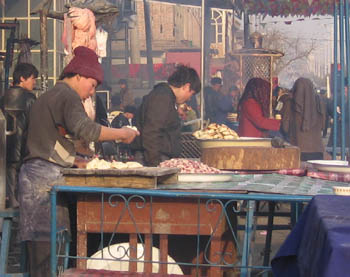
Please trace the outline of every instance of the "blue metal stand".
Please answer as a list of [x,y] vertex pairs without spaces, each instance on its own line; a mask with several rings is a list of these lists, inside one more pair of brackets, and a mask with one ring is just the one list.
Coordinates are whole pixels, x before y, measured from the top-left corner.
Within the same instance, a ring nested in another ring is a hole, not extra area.
[[[19,216],[19,213],[18,209],[6,209],[4,210],[0,210],[0,218],[3,218],[2,233],[1,245],[0,252],[0,277],[13,277],[17,276],[18,277],[29,276],[28,273],[7,273],[8,261],[9,250],[10,246],[11,232],[12,222],[14,218]],[[21,262],[22,262],[26,259],[23,259],[24,251],[25,250],[21,248],[22,252]],[[21,270],[23,270],[23,267],[21,267]]]

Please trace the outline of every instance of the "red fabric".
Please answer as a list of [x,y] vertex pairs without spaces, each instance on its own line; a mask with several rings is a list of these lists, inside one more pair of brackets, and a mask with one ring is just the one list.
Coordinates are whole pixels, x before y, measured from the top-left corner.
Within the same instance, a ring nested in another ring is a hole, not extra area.
[[308,169],[307,174],[307,176],[314,178],[316,178],[326,180],[341,182],[350,182],[350,174],[348,173],[339,173],[327,172],[323,172],[313,169]]
[[307,170],[302,168],[298,168],[300,169],[282,169],[277,171],[278,174],[288,175],[299,176],[299,177],[306,176],[307,172]]
[[278,131],[280,127],[280,120],[272,119],[267,118],[263,116],[263,112],[260,105],[257,101],[252,98],[249,98],[243,103],[240,115],[239,116],[239,128],[238,130],[239,136],[246,137],[264,137],[264,131],[269,130]]
[[244,175],[251,174],[273,174],[273,173],[285,175],[300,176],[298,177],[306,176],[306,169],[298,168],[300,169],[289,169],[271,170],[250,170],[230,171],[234,174],[240,174]]

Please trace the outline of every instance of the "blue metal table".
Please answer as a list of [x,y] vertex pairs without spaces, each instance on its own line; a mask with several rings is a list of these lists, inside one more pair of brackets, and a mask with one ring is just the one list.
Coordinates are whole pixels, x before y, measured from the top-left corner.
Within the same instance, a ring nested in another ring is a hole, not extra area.
[[[138,189],[116,188],[90,187],[54,186],[51,191],[51,232],[51,276],[56,276],[57,259],[55,254],[56,252],[56,238],[57,234],[56,225],[56,200],[58,192],[63,192],[97,194],[101,196],[101,199],[109,199],[117,194],[124,199],[126,208],[130,204],[129,200],[137,198],[150,201],[154,198],[195,199],[195,201],[206,201],[207,205],[214,202],[219,204],[222,208],[222,214],[219,220],[228,219],[229,216],[226,211],[228,206],[234,202],[241,200],[247,200],[247,206],[243,245],[241,249],[237,249],[241,256],[239,263],[229,264],[212,262],[206,259],[206,263],[198,263],[192,266],[205,266],[227,268],[237,268],[241,271],[241,276],[249,276],[251,269],[269,270],[269,267],[249,265],[250,244],[253,228],[253,221],[255,202],[256,201],[294,202],[293,203],[307,202],[313,197],[310,195],[291,195],[260,193],[249,193],[230,191],[219,192],[212,190],[208,190],[205,192],[195,191],[173,190],[169,188],[165,189]],[[233,237],[235,236],[233,228],[230,224],[229,227],[230,231]],[[231,210],[232,214],[240,211]],[[78,258],[86,259],[89,257],[73,257]],[[103,226],[103,221],[100,225]]]

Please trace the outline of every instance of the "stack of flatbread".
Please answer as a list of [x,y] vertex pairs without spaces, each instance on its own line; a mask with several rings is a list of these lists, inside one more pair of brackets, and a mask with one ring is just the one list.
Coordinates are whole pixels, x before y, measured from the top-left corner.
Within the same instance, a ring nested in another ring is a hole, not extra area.
[[195,131],[193,134],[197,139],[225,139],[223,140],[239,139],[239,137],[237,133],[233,130],[228,127],[224,124],[220,124],[212,123],[206,128],[202,130]]

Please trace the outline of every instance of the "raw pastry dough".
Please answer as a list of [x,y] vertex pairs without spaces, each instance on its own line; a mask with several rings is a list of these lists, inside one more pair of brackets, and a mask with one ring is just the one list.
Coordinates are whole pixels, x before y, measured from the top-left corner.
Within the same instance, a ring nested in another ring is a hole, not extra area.
[[122,162],[114,161],[111,163],[111,168],[122,169],[128,168],[127,164]]
[[130,161],[125,163],[117,161],[113,161],[112,163],[102,159],[96,158],[95,158],[88,163],[87,164],[86,169],[109,169],[113,168],[118,169],[138,168],[143,167],[143,165],[137,162]]
[[98,159],[99,158],[96,158],[94,159],[88,163],[87,164],[86,168],[89,169],[110,169],[111,167],[111,163],[107,161]]
[[136,168],[143,167],[143,165],[137,162],[131,162],[133,161],[129,162],[126,162],[127,167],[130,168]]

